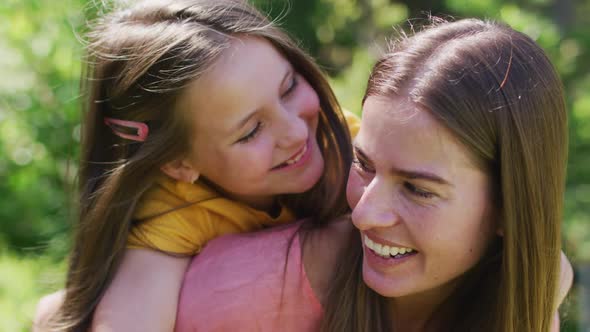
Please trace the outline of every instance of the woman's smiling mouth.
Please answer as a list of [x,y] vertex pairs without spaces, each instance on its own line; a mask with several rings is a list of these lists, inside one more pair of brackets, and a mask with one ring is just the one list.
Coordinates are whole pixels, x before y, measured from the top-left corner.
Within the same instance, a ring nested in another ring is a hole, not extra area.
[[407,247],[403,247],[389,246],[384,244],[378,243],[372,240],[366,235],[364,235],[364,243],[366,247],[379,256],[385,258],[392,258],[396,259],[401,258],[412,255],[418,253],[415,249]]

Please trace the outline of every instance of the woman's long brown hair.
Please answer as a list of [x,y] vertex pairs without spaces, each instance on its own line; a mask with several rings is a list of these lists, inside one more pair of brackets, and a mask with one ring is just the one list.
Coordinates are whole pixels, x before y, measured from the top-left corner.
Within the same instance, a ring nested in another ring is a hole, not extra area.
[[[429,112],[463,144],[475,162],[489,177],[494,189],[493,207],[503,235],[490,245],[488,252],[476,266],[468,271],[455,291],[430,318],[427,330],[442,331],[476,331],[531,332],[548,331],[556,306],[556,294],[559,275],[560,233],[567,152],[567,119],[562,86],[557,74],[543,50],[527,36],[499,23],[474,19],[466,19],[451,23],[439,21],[415,35],[392,44],[390,50],[373,68],[365,96],[393,97],[401,95],[409,97],[419,109]],[[388,307],[388,300],[368,288],[362,280],[362,252],[360,240],[356,231],[349,248],[335,274],[335,280],[327,301],[323,331],[391,331],[395,324]]]
[[[75,232],[67,276],[65,301],[54,322],[57,331],[83,331],[88,328],[95,308],[113,277],[121,260],[132,223],[132,213],[141,195],[152,185],[160,166],[188,152],[192,128],[187,125],[177,101],[186,86],[209,68],[230,45],[231,38],[251,36],[265,39],[275,47],[313,87],[319,96],[321,108],[317,137],[325,160],[325,171],[319,182],[308,192],[282,197],[283,201],[300,217],[313,215],[318,224],[347,211],[343,189],[351,158],[350,137],[341,111],[324,75],[309,57],[290,38],[263,15],[243,0],[159,0],[139,2],[127,8],[117,8],[95,21],[87,37],[87,65],[83,73],[82,88],[85,99],[79,174],[79,218]],[[119,138],[103,123],[104,117],[143,122],[149,125],[149,136],[145,142],[136,142]]]

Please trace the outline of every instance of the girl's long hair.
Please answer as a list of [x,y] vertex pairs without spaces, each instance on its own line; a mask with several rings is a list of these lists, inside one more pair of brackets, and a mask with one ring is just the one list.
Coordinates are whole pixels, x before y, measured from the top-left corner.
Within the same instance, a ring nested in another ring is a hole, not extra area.
[[[556,297],[559,274],[560,233],[567,152],[567,119],[562,86],[557,74],[543,50],[527,36],[499,23],[474,19],[466,19],[451,23],[437,20],[429,27],[411,37],[404,38],[392,44],[390,50],[373,68],[365,96],[395,97],[408,96],[419,109],[429,112],[465,146],[476,165],[488,175],[494,188],[493,208],[503,235],[490,245],[487,253],[475,267],[468,271],[455,291],[430,318],[427,329],[439,331],[476,331],[531,332],[548,331],[556,306]],[[327,301],[323,331],[391,331],[395,320],[388,308],[388,300],[367,287],[362,278],[362,250],[358,232],[354,233],[349,248],[335,274],[335,280]]]
[[[94,310],[112,279],[121,260],[132,223],[132,215],[140,197],[153,183],[161,165],[188,153],[192,128],[187,125],[177,101],[187,85],[195,80],[217,60],[222,52],[229,47],[232,38],[247,36],[262,38],[271,43],[313,87],[319,96],[321,108],[317,137],[325,162],[325,171],[319,182],[308,192],[283,196],[282,201],[300,217],[313,215],[318,224],[347,211],[344,195],[344,186],[351,158],[350,137],[337,101],[324,75],[311,59],[281,30],[255,9],[242,0],[157,0],[140,2],[125,8],[117,8],[95,21],[87,37],[87,57],[82,82],[82,90],[85,97],[79,175],[79,219],[76,225],[66,284],[65,300],[54,322],[55,330],[82,331],[89,328]],[[142,122],[149,125],[149,135],[143,143],[117,137],[103,121],[105,117]]]

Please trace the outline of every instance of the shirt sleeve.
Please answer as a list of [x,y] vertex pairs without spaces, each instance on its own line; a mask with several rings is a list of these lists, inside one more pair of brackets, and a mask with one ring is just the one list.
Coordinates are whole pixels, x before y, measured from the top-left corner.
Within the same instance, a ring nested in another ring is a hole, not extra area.
[[188,255],[195,255],[199,253],[204,245],[210,240],[216,236],[215,233],[213,216],[207,211],[197,206],[193,205],[188,207],[173,210],[162,215],[142,221],[132,227],[127,242],[127,248],[144,248],[157,250],[175,254]]
[[347,123],[349,131],[351,135],[351,138],[355,138],[360,128],[360,124],[361,122],[360,117],[356,114],[346,109],[343,109],[343,114]]

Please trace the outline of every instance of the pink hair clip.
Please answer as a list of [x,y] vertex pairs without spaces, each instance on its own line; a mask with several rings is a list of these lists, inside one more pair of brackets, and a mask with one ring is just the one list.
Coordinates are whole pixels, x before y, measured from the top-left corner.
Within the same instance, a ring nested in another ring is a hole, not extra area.
[[[120,137],[131,140],[141,142],[145,141],[147,137],[149,130],[147,124],[140,122],[123,120],[106,117],[104,119],[104,123],[111,128],[114,134]],[[134,134],[129,134],[121,132],[117,130],[116,126],[118,126],[136,129],[138,133]]]

